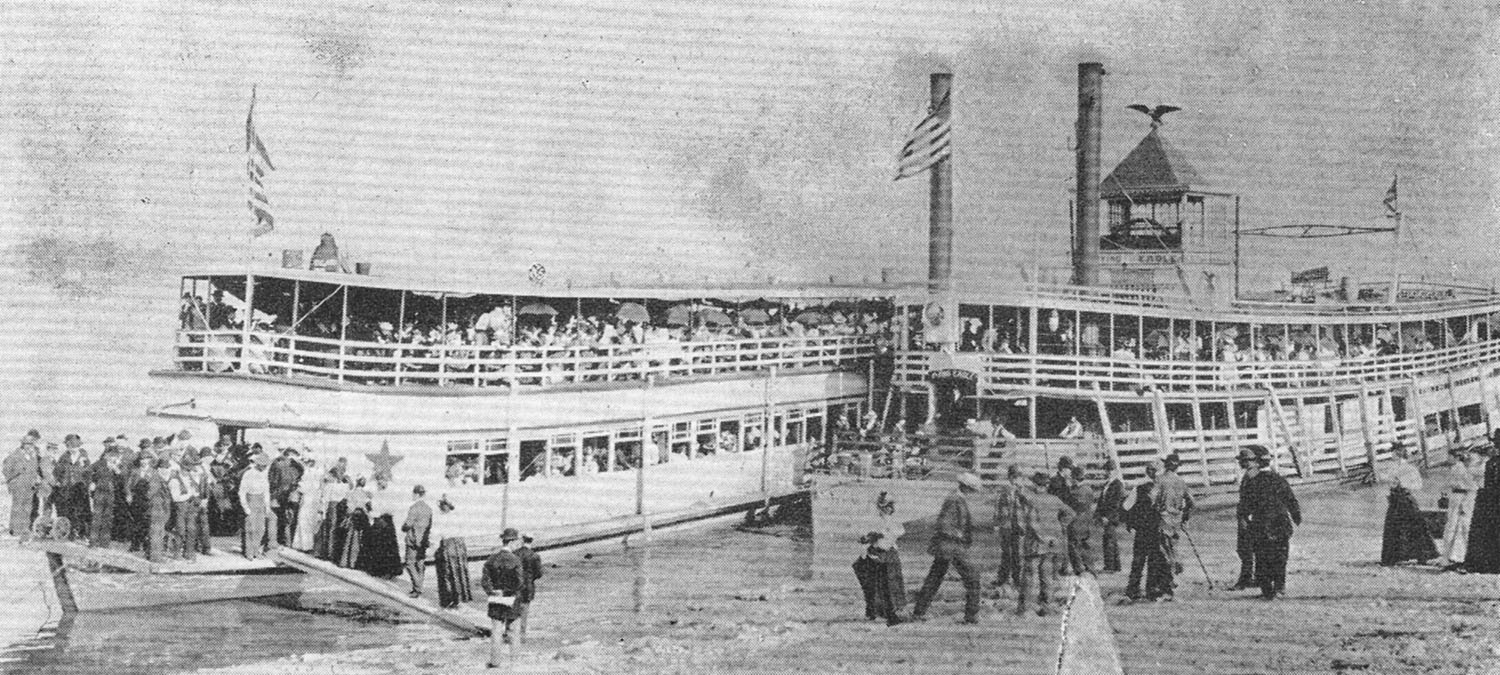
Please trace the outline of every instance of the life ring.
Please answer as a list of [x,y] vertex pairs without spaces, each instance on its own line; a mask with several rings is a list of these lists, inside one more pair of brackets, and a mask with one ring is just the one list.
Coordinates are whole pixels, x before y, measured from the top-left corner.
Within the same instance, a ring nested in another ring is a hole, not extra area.
[[929,328],[935,328],[940,327],[943,323],[945,315],[944,308],[938,302],[931,302],[924,308],[923,315],[925,325]]

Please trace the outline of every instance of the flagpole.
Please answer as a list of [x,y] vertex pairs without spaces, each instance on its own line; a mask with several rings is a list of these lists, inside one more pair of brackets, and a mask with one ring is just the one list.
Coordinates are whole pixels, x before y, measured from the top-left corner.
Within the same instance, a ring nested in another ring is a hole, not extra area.
[[1393,230],[1393,242],[1391,248],[1390,264],[1391,276],[1389,303],[1395,305],[1399,300],[1400,252],[1399,248],[1402,225],[1402,214],[1399,208],[1398,195],[1397,189],[1399,176],[1393,172],[1393,181],[1385,203],[1387,207],[1391,212],[1386,216],[1394,219],[1395,223]]

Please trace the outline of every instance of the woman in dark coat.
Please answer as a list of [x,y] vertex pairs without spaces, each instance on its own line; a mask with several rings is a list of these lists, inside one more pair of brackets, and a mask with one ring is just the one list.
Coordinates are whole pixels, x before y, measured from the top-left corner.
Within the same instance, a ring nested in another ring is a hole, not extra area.
[[1423,480],[1417,468],[1409,463],[1405,446],[1398,442],[1392,449],[1394,458],[1391,468],[1384,472],[1382,478],[1393,484],[1388,497],[1388,508],[1384,523],[1381,558],[1382,566],[1391,566],[1408,561],[1424,562],[1439,557],[1433,536],[1411,491],[1423,489]]
[[445,498],[440,500],[430,536],[439,542],[435,556],[435,570],[437,581],[440,606],[444,608],[454,608],[465,602],[473,601],[472,586],[467,565],[467,552],[465,540],[461,537],[455,536],[449,530],[450,516],[455,506]]
[[[1500,460],[1496,459],[1496,451],[1492,448],[1489,452],[1490,456],[1484,469],[1484,483],[1476,494],[1475,507],[1469,535],[1469,546],[1464,568],[1471,573],[1500,574]],[[1500,429],[1492,437],[1492,443],[1500,442]]]
[[382,514],[371,521],[369,528],[364,533],[362,547],[356,567],[370,575],[379,578],[390,579],[400,576],[404,571],[396,528],[391,514]]

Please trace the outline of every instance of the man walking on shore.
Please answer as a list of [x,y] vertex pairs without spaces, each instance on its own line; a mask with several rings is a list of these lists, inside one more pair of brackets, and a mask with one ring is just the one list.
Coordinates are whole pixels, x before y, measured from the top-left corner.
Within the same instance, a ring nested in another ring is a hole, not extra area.
[[1261,446],[1250,446],[1256,456],[1259,469],[1254,477],[1246,481],[1240,497],[1247,503],[1245,510],[1248,520],[1248,532],[1255,546],[1256,576],[1264,599],[1271,600],[1284,592],[1289,543],[1294,527],[1301,522],[1300,506],[1287,481],[1270,468],[1272,458],[1269,450]]
[[1240,497],[1237,509],[1236,553],[1241,563],[1239,577],[1230,590],[1237,591],[1256,587],[1256,572],[1255,547],[1249,533],[1248,509],[1249,505],[1245,498],[1245,487],[1260,470],[1254,451],[1248,447],[1240,449],[1237,460],[1242,471],[1239,489]]
[[410,597],[421,597],[425,570],[425,556],[429,545],[433,514],[430,506],[424,501],[425,489],[422,485],[415,485],[412,492],[413,499],[401,528],[404,534],[404,549],[405,567],[411,583]]
[[[1146,466],[1147,479],[1136,487],[1131,506],[1126,510],[1125,521],[1126,527],[1135,534],[1132,550],[1132,561],[1125,593],[1130,600],[1140,599],[1142,578],[1146,570],[1148,561],[1158,550],[1161,529],[1160,516],[1154,506],[1157,478],[1163,465],[1160,460],[1151,460]],[[1151,587],[1148,577],[1148,593],[1154,594],[1155,588]]]
[[957,568],[965,588],[965,604],[964,623],[978,623],[980,585],[979,578],[969,555],[969,550],[973,540],[971,511],[968,499],[983,489],[980,479],[972,473],[962,473],[957,476],[958,489],[945,498],[936,521],[934,534],[928,551],[935,558],[922,587],[917,595],[912,618],[918,621],[924,620],[926,611],[939,590],[950,566]]
[[503,657],[508,655],[512,643],[511,626],[519,616],[517,605],[524,585],[525,573],[521,562],[514,552],[520,534],[513,528],[506,528],[501,535],[502,548],[491,556],[483,565],[481,585],[487,596],[488,615],[492,621],[491,646],[487,668],[501,668]]
[[1181,570],[1176,553],[1176,544],[1191,515],[1194,504],[1185,482],[1175,471],[1180,465],[1180,457],[1175,453],[1167,456],[1163,462],[1164,471],[1157,480],[1154,495],[1154,505],[1159,515],[1160,536],[1154,565],[1148,563],[1148,598],[1160,601],[1172,601],[1175,587],[1175,575]]
[[530,605],[534,602],[537,590],[537,582],[542,576],[542,562],[540,557],[531,547],[534,538],[528,536],[522,536],[522,543],[515,552],[523,567],[523,584],[518,615],[518,635],[520,643],[525,644],[527,637],[529,610]]

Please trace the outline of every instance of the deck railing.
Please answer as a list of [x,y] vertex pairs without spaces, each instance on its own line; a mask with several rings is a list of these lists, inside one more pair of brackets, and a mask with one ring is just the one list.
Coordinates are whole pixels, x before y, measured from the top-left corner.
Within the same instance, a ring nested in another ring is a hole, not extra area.
[[[1308,316],[1369,318],[1388,316],[1396,318],[1406,315],[1480,307],[1492,307],[1500,303],[1492,288],[1471,285],[1404,279],[1399,283],[1407,290],[1431,297],[1423,300],[1408,299],[1397,303],[1353,301],[1332,304],[1285,301],[1236,300],[1216,309],[1239,316],[1271,317],[1275,323]],[[1069,302],[1080,302],[1103,305],[1098,311],[1118,313],[1127,309],[1149,309],[1194,312],[1202,311],[1208,300],[1191,298],[1181,294],[1147,292],[1134,290],[1031,282],[1025,286],[1025,293],[1043,307]]]
[[322,379],[354,384],[392,386],[480,387],[517,385],[527,387],[637,380],[648,374],[668,378],[689,378],[759,370],[776,366],[780,371],[845,366],[876,354],[875,335],[808,336],[590,347],[454,346],[364,342],[235,330],[181,331],[177,334],[174,361],[178,370],[217,373],[236,372],[256,375]]
[[[1212,391],[1357,386],[1361,383],[1400,380],[1471,368],[1500,359],[1500,339],[1485,342],[1398,355],[1327,359],[1312,361],[1262,361],[1230,362],[1120,359],[1108,357],[1022,354],[903,352],[896,355],[895,380],[899,385],[925,382],[930,368],[962,368],[978,373],[980,394],[991,388],[1030,391],[1092,389],[1096,382],[1102,390],[1139,390],[1150,388],[1165,392]],[[928,365],[941,359],[943,366]]]

